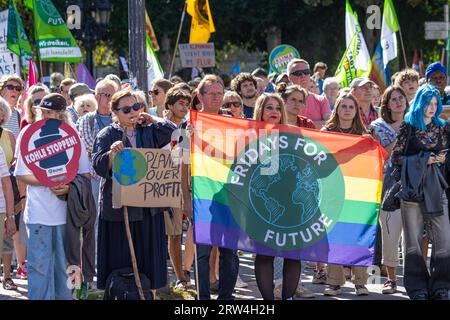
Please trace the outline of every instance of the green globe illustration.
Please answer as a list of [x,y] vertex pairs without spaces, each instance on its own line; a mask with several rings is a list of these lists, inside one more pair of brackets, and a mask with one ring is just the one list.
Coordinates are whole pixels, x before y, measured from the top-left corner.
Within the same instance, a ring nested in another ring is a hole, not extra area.
[[126,149],[121,153],[116,155],[113,161],[113,175],[120,185],[127,186],[135,184],[145,177],[147,170],[147,162],[145,158],[138,151],[130,149]]
[[263,163],[257,167],[252,176],[250,182],[249,198],[255,213],[259,215],[268,224],[282,228],[303,225],[315,216],[320,213],[320,192],[319,177],[311,165],[299,157],[294,155],[283,154],[278,157],[279,166],[274,174],[262,175],[262,168],[270,169],[269,163]]

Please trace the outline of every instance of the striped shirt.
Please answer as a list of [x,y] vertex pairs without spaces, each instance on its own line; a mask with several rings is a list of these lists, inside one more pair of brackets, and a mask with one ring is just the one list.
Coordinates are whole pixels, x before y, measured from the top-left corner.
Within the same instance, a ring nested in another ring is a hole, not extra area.
[[15,109],[14,109],[11,114],[11,116],[8,122],[8,123],[3,124],[2,127],[7,129],[13,133],[16,139],[18,135],[20,130],[19,131],[21,119],[19,112]]

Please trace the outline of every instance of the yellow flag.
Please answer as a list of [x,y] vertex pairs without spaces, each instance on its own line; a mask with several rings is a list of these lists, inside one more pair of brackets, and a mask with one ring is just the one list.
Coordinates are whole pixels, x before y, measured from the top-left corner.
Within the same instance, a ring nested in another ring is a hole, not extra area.
[[215,32],[215,29],[209,4],[209,0],[188,0],[187,7],[187,12],[192,18],[191,26],[190,37],[189,43],[207,43],[210,37],[211,33]]

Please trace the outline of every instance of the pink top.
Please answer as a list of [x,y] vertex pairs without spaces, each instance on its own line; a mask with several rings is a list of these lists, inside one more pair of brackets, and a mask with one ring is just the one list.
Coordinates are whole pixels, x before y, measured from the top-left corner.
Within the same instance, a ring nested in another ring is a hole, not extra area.
[[299,115],[306,117],[313,121],[319,121],[326,120],[331,113],[330,105],[326,97],[318,95],[310,92],[306,100],[306,108],[305,108],[299,112]]

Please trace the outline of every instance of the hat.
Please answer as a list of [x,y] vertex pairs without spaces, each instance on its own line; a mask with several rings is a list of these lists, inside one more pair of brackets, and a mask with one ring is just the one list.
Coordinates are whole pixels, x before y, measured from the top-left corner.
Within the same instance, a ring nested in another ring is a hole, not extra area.
[[288,77],[287,73],[280,73],[282,74],[278,75],[275,81],[275,84],[278,84],[285,76]]
[[83,83],[76,83],[72,85],[69,90],[69,95],[72,99],[73,98],[86,94],[93,94],[96,92],[92,90],[85,84]]
[[358,78],[353,79],[350,85],[350,88],[353,89],[358,88],[362,86],[363,86],[368,83],[372,83],[374,85],[376,84],[371,80],[368,78],[364,78],[360,77]]
[[56,93],[52,93],[45,96],[44,97],[38,107],[38,108],[45,109],[49,110],[62,111],[66,110],[67,103],[65,98],[60,94]]
[[447,71],[444,65],[443,65],[439,62],[434,62],[427,67],[425,74],[426,81],[428,81],[431,74],[437,71],[440,71],[445,74],[446,78],[447,76]]

